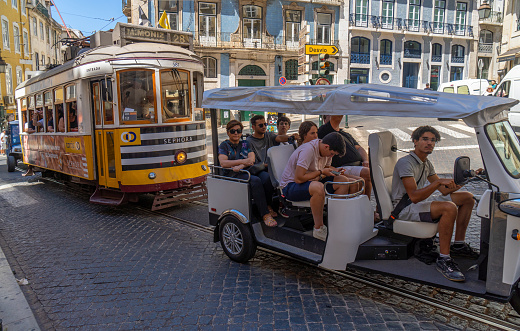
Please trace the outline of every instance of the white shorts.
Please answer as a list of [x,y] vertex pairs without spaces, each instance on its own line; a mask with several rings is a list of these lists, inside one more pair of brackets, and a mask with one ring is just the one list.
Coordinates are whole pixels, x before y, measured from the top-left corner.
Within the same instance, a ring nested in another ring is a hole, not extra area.
[[339,167],[339,169],[345,169],[345,174],[350,175],[356,176],[360,177],[360,173],[363,169],[365,167],[361,166],[341,166],[343,167]]
[[426,200],[422,201],[418,203],[413,203],[404,208],[399,214],[398,217],[399,220],[419,222],[437,223],[440,219],[432,219],[430,211],[432,201],[451,201],[451,195],[439,195],[437,196],[431,197]]

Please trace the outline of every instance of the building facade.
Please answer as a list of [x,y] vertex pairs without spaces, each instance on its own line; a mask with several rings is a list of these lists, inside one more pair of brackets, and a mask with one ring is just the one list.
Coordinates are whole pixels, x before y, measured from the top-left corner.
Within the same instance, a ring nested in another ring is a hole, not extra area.
[[423,89],[428,82],[434,90],[442,83],[461,79],[474,78],[476,74],[475,68],[476,56],[475,56],[478,16],[476,1],[416,0],[382,0],[378,1],[358,0],[350,0],[349,23],[349,36],[350,58],[349,78],[352,83],[374,83]]
[[500,68],[499,71],[500,76],[504,76],[513,66],[520,64],[520,0],[504,0],[504,12],[502,38],[500,46],[500,54],[498,58]]
[[[500,46],[502,39],[503,20],[504,0],[491,0],[486,2],[491,5],[491,11],[489,17],[485,18],[479,18],[479,35],[477,53],[478,51],[477,73],[476,77],[490,80],[494,79],[497,80],[499,76],[499,68],[498,57],[500,53]],[[485,1],[479,0],[478,6],[482,5]],[[478,64],[482,62],[482,70],[480,71]]]
[[6,61],[5,72],[0,72],[0,106],[6,113],[14,116],[16,108],[14,100],[14,93],[15,87],[25,79],[25,73],[32,70],[31,51],[30,32],[28,16],[28,11],[23,0],[0,0],[0,19],[2,38],[0,56],[0,60]]
[[30,32],[32,44],[32,53],[33,67],[35,71],[44,70],[63,63],[61,53],[59,41],[61,39],[62,29],[61,25],[54,20],[51,15],[51,1],[47,0],[28,0],[29,8]]

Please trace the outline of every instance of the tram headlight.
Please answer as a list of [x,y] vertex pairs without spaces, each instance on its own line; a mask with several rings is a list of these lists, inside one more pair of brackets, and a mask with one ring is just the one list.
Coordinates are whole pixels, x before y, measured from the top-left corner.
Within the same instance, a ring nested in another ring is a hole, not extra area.
[[186,152],[182,151],[177,151],[175,155],[175,159],[178,164],[184,164],[187,160],[187,156]]
[[150,180],[151,178],[152,180],[156,178],[156,173],[152,172],[151,173],[150,172],[148,176]]

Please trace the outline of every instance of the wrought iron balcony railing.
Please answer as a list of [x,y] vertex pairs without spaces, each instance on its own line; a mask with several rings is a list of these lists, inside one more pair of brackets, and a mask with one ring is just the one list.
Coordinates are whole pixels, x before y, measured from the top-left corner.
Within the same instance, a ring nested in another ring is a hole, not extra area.
[[503,21],[503,16],[502,12],[491,12],[489,17],[480,19],[479,20],[480,23],[502,23]]
[[404,52],[404,57],[407,58],[421,58],[421,54],[422,54],[421,50],[413,49],[405,49]]
[[493,44],[483,43],[479,43],[478,46],[478,52],[483,53],[492,53],[493,51]]
[[442,62],[442,55],[432,55],[431,60],[431,62]]
[[437,22],[433,22],[421,20],[396,18],[381,16],[377,16],[362,14],[350,13],[349,20],[351,26],[369,28],[395,30],[404,30],[414,32],[441,34],[446,34],[462,36],[468,36],[473,37],[473,27],[469,25],[465,25]]
[[351,63],[368,64],[370,64],[370,53],[365,53],[351,52]]
[[464,57],[457,56],[453,56],[452,54],[451,58],[451,62],[454,63],[464,63]]
[[380,57],[380,64],[383,65],[391,65],[392,63],[392,55],[390,54],[381,54]]

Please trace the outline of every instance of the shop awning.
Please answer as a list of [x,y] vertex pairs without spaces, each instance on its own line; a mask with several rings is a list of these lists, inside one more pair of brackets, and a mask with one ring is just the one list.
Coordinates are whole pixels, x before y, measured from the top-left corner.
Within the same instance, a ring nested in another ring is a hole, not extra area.
[[515,59],[516,55],[520,53],[520,47],[516,48],[514,48],[505,52],[498,56],[498,62],[503,62],[510,61]]

